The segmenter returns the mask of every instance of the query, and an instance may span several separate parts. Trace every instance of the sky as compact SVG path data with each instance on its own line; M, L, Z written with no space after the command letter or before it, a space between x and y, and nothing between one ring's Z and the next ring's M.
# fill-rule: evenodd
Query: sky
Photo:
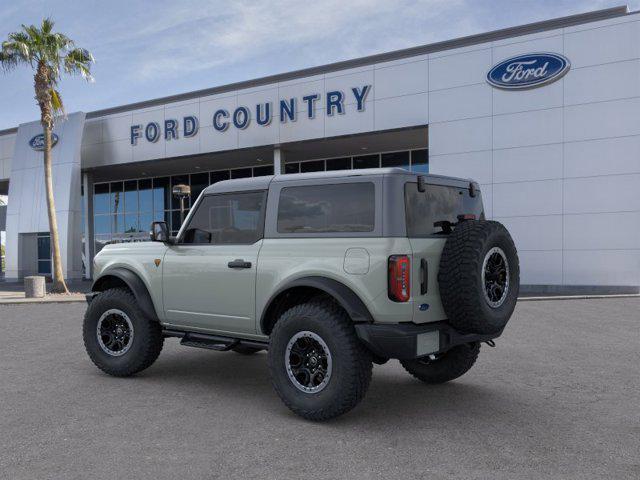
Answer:
M622 0L316 0L225 1L211 0L107 0L54 0L40 1L0 0L0 39L5 40L8 34L19 29L21 24L38 23L46 15L56 20L56 29L74 39L78 45L91 51L96 60L93 70L95 82L88 84L79 78L63 79L60 88L67 112L96 110L290 71L532 22L624 4ZM0 71L0 130L38 119L39 115L33 96L32 73L25 67L9 72ZM640 0L630 0L626 3L632 11L640 8Z

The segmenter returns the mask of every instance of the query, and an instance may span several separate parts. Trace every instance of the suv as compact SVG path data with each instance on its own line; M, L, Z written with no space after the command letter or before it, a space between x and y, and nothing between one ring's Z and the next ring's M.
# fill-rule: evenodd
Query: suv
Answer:
M441 383L460 377L474 365L483 341L492 346L514 311L519 289L519 267L516 249L508 231L498 222L485 220L480 188L474 181L433 175L420 175L396 168L284 175L222 181L207 188L197 199L176 237L170 237L165 222L153 222L150 242L107 245L94 259L95 280L84 320L83 337L89 357L102 371L115 376L130 376L150 366L160 354L165 337L179 337L182 345L217 350L229 350L245 355L268 349L268 361L274 389L293 412L312 420L325 420L347 412L363 399L371 379L373 365L397 358L409 373L426 383Z

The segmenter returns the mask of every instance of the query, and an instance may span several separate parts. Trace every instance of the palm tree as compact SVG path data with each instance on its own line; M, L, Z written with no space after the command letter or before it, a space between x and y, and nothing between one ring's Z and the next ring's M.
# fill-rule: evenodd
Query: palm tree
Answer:
M2 43L0 51L0 63L6 72L22 65L30 66L34 72L34 80L35 98L40 109L41 116L40 120L44 130L44 167L48 214L52 248L53 272L53 282L52 291L56 293L68 293L62 270L56 214L53 195L51 157L52 129L57 115L64 115L64 109L60 94L57 89L61 74L80 75L88 81L92 81L90 69L94 59L88 50L76 47L75 43L64 34L53 32L54 22L48 18L43 20L40 27L22 25L22 30L8 35L8 39Z

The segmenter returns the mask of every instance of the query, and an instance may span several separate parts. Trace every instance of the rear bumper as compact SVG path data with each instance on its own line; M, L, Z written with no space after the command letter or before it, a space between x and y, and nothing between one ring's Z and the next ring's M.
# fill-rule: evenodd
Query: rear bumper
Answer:
M442 321L420 325L408 323L402 324L356 324L355 328L358 336L371 352L382 358L411 359L421 357L426 355L444 352L457 345L474 342L481 342L491 340L500 336L502 332L486 335L460 333L446 322Z

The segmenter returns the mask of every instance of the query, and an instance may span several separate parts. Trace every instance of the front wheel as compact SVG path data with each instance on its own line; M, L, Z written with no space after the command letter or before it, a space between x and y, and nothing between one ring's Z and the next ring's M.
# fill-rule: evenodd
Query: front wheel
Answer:
M351 320L342 308L330 301L314 301L292 307L279 318L271 334L268 355L272 381L276 391L284 403L295 413L306 419L316 421L328 420L348 412L362 400L369 386L372 370L372 363L370 355L358 340Z
M94 298L88 307L85 315L83 327L83 337L86 350L93 363L105 373L115 376L129 376L139 372L151 366L158 357L163 346L162 330L158 322L148 319L141 310L131 292L120 288L114 288L101 293Z
M410 360L401 360L400 362L405 369L412 375L418 379L428 384L440 384L458 378L467 372L474 364L479 354L480 344L477 342L456 346L444 353L419 358Z

